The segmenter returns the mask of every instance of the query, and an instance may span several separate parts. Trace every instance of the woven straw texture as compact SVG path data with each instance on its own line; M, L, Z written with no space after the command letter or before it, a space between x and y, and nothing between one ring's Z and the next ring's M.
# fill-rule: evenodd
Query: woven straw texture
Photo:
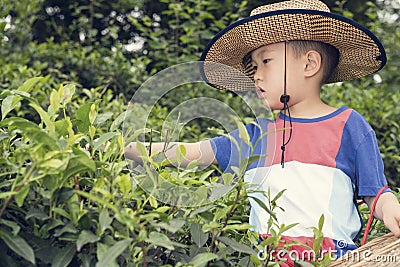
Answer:
M332 15L324 4L315 0L307 0L305 1L286 1L281 3L260 7L252 11L253 16L233 24L218 35L204 52L202 57L204 61L216 62L230 66L246 74L252 79L253 73L251 66L243 65L243 58L250 52L264 45L291 40L305 40L318 41L331 44L339 50L340 56L338 66L327 82L328 83L350 80L362 77L375 72L381 68L387 59L377 39L371 38L371 33L363 27L350 20L340 16ZM216 73L205 73L210 84L214 83ZM225 73L227 80L230 76L229 72ZM238 87L237 90L246 90L249 88L242 88Z
M374 239L363 246L343 256L328 266L330 267L334 267L338 266L343 267L355 267L372 266L376 267L381 266L400 266L400 239L397 238L391 233L382 236Z

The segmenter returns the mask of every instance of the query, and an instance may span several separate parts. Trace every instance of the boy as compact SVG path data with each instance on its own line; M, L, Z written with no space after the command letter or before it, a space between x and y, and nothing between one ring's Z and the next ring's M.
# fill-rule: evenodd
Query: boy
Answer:
M232 67L249 75L254 81L258 96L273 110L282 110L274 121L263 119L258 120L259 128L253 124L246 126L256 154L265 156L252 164L246 172L245 181L259 189L270 190L272 197L285 188L284 193L277 204L285 210L277 212L278 223L288 225L294 223L299 223L285 233L285 240L312 244L313 233L310 227L317 226L321 213L325 216L323 248L339 255L356 248L354 242L362 228L356 202L357 197L364 199L370 208L379 190L387 184L383 171L383 165L373 130L361 115L347 107L335 108L325 104L319 97L322 84L354 79L376 72L384 66L386 58L382 45L372 33L354 21L331 13L326 5L316 0L295 0L262 6L252 11L251 16L236 22L219 33L210 43L202 55L202 61L219 63ZM225 171L232 171L231 166L237 166L239 159L231 140L225 137L218 137L192 144L182 143L188 151L183 165L195 159L206 164L218 164ZM397 199L389 190L385 190L376 203L375 217L383 221L389 230L400 238L400 206ZM269 215L251 198L250 223L261 236L268 235L267 223ZM141 161L134 144L127 145L126 157ZM204 75L209 83L220 89L225 89L216 83L217 78L205 68ZM163 144L152 144L152 152L163 150ZM229 134L245 147L238 135L238 131ZM174 158L175 150L173 146L167 153L167 158ZM275 133L261 137L262 142L255 143L263 133L268 131ZM255 195L267 204L267 199L261 194ZM229 72L225 78L229 80ZM241 155L245 158L251 155Z

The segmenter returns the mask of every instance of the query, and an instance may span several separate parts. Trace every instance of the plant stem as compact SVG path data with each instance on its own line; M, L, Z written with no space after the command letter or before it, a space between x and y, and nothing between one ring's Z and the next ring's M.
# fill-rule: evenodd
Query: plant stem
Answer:
M231 216L232 216L235 209L239 200L241 189L242 187L239 181L239 184L237 188L236 196L234 201L230 208L226 218L224 224L222 228L225 228L227 225ZM221 236L225 235L224 234L224 231L221 231Z
M29 178L31 175L36 165L36 163L33 163L31 167L26 174L20 185L14 191L18 193L24 185L28 182ZM6 201L4 205L0 211L0 218L1 218L6 209L13 199L15 195L11 195Z

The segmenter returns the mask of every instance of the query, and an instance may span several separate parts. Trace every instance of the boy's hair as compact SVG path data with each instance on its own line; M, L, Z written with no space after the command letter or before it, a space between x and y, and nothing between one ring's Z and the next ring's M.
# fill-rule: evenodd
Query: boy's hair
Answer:
M289 41L288 44L295 57L299 57L304 54L311 50L315 50L317 52L321 55L321 64L323 75L322 74L321 84L324 84L329 78L332 74L338 64L340 55L338 49L331 45L326 43L316 41L300 40L296 40L292 41Z
M337 48L329 44L317 41L301 40L293 40L287 42L289 47L293 53L293 55L297 58L311 50L317 51L321 56L321 65L323 73L321 81L321 85L322 84L326 83L334 71L339 61L340 54ZM253 67L251 64L252 59L251 56L251 51L243 58L242 63L244 68L250 72ZM254 75L254 73L251 74Z

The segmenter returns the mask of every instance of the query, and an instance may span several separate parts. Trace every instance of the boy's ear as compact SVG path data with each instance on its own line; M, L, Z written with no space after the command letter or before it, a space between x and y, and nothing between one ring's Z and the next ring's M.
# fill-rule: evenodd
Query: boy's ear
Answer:
M322 59L321 54L314 50L309 50L305 55L304 60L305 58L305 63L304 72L306 77L311 77L315 75L321 70L322 66Z

